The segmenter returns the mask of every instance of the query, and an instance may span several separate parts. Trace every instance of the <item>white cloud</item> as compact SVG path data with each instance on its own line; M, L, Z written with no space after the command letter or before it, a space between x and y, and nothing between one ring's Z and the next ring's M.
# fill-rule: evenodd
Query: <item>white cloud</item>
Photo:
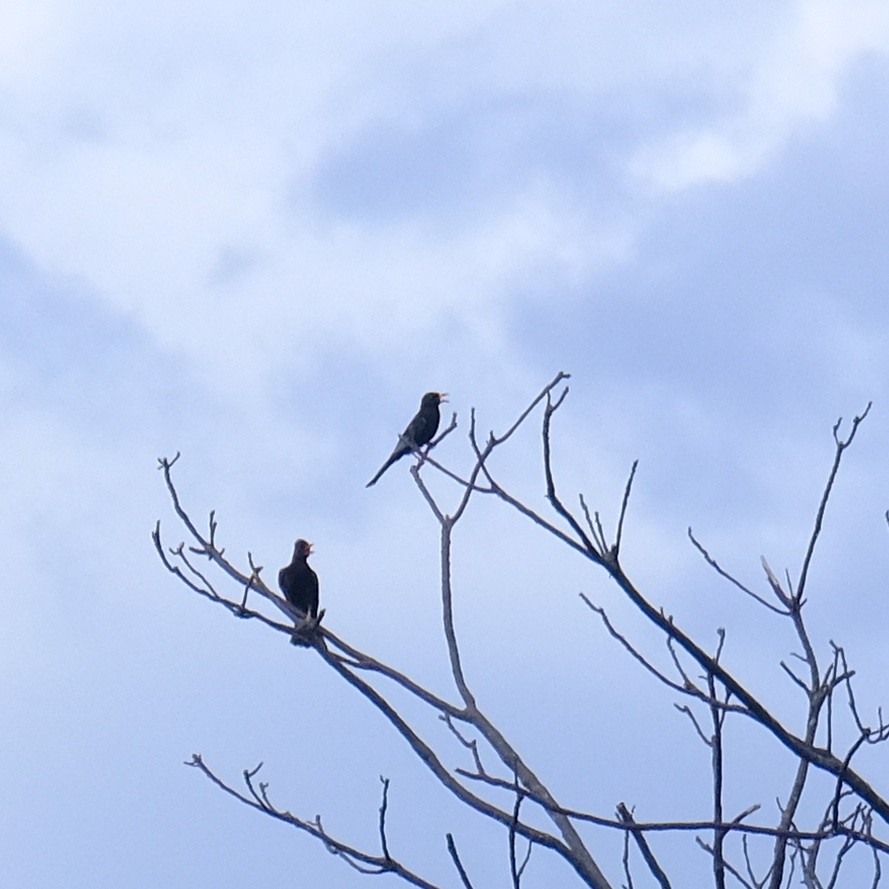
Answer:
M889 53L889 7L880 2L841 3L825 1L797 3L789 22L777 24L776 31L751 61L741 89L741 109L719 121L683 129L641 149L631 161L632 172L658 189L671 193L699 183L735 181L760 169L803 127L827 119L835 109L842 82L852 64L869 52Z
M0 131L0 158L10 175L0 196L0 219L7 235L45 274L69 276L100 300L134 318L162 344L189 356L205 372L251 388L283 360L306 364L317 359L310 347L295 355L289 347L290 331L311 322L316 345L346 339L370 348L484 302L493 311L482 322L481 336L496 316L496 304L514 276L535 263L587 267L591 237L576 206L541 180L526 184L508 206L494 206L472 227L442 234L419 230L411 219L397 228L319 221L303 188L317 161L370 119L388 119L400 106L384 63L397 45L399 59L417 59L433 44L447 44L491 15L498 4L443 14L388 10L390 28L352 7L347 14L315 6L299 15L275 7L265 19L251 15L245 27L240 5L145 16L94 4L58 39L64 10L45 7L45 27L29 32L37 44L30 68L3 67L17 123ZM220 262L233 255L247 258L239 278L219 280ZM622 249L619 237L605 232L600 256Z
M153 338L187 356L208 376L222 376L233 387L253 388L284 362L304 366L317 360L317 352L289 348L290 331L311 322L314 345L349 342L378 355L406 332L418 333L460 314L489 343L497 341L500 305L516 280L537 268L578 282L595 269L626 257L635 227L627 212L607 213L578 196L576 186L535 172L515 182L506 201L485 198L483 178L474 199L484 208L480 216L432 230L407 217L398 225L319 218L310 185L318 163L362 132L389 122L429 128L446 107L449 113L484 94L493 97L532 93L583 101L676 65L671 50L691 25L721 47L726 38L724 22L704 26L691 12L654 22L643 7L619 15L566 5L545 16L498 1L443 9L312 5L295 10L272 3L246 14L241 4L154 7L145 12L102 3L86 4L70 22L63 5L44 4L40 27L21 18L18 34L35 44L27 67L0 61L13 126L0 127L0 160L11 175L0 193L2 228L39 269L73 277L97 298L138 320ZM654 26L670 33L656 53L641 36ZM715 55L707 39L698 39L689 66ZM225 281L222 266L240 271Z

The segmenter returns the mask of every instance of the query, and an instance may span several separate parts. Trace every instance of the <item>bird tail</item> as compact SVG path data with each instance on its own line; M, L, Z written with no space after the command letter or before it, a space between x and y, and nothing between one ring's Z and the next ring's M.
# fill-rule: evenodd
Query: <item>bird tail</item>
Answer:
M402 454L393 454L383 465L371 480L367 483L366 488L373 486L385 472Z

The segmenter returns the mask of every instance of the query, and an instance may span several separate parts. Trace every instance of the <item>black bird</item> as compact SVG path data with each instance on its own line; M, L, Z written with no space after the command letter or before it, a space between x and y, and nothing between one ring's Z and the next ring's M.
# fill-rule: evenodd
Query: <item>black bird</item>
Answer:
M307 563L308 556L312 554L312 544L299 538L295 543L292 562L279 571L278 579L279 585L287 600L297 609L305 615L307 621L318 621L319 583L316 573ZM296 634L290 640L295 644L306 644L300 642Z
M439 404L446 400L446 393L428 392L422 398L419 411L410 422L401 437L396 447L390 456L366 487L374 485L388 468L399 459L412 451L429 443L434 436L438 428L440 420Z

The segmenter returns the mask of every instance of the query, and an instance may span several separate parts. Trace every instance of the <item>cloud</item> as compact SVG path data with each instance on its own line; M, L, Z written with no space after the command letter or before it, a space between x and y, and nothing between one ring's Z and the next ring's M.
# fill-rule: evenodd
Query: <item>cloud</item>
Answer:
M659 191L672 192L707 182L731 182L754 173L766 164L806 127L828 119L836 108L843 82L851 67L868 52L889 53L889 10L883 3L866 1L842 4L825 1L796 4L790 16L761 47L744 74L736 111L714 122L707 121L673 132L638 150L629 167L633 173Z
M93 299L135 320L160 346L185 356L201 377L242 395L263 390L277 373L305 376L332 348L357 350L378 359L405 337L419 342L459 318L471 336L491 347L499 340L517 281L545 277L578 282L628 256L639 217L619 193L604 193L631 131L602 132L596 114L604 106L623 108L622 91L673 67L672 51L691 25L722 46L727 26L702 23L691 12L661 17L665 45L639 40L642 24L653 25L643 7L615 14L564 7L556 17L495 2L438 10L315 6L292 10L269 3L244 15L242 4L153 8L150 14L99 3L85 6L71 22L61 6L46 5L39 25L20 22L36 43L28 67L0 62L8 91L2 99L12 125L0 128L0 157L12 175L0 195L0 220L7 235L43 274L69 276ZM708 39L694 40L691 68L715 55ZM430 165L449 123L452 140L439 168ZM343 206L363 194L367 205L363 217ZM292 332L312 329L294 349ZM367 183L383 175L376 192Z

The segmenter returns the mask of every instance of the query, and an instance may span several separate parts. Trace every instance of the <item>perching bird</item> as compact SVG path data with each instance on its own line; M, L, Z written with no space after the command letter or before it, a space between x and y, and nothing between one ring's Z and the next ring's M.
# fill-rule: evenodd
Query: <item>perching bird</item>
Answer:
M312 544L299 538L295 543L292 562L279 571L278 579L279 585L287 600L297 609L304 614L307 620L314 621L318 620L319 586L317 575L307 562L307 558L312 552ZM295 644L306 644L300 642L295 633L291 640Z
M436 433L440 421L439 404L446 400L446 393L428 392L422 397L420 409L408 425L391 455L372 479L367 483L366 488L374 485L388 468L399 459L412 451L429 443Z

